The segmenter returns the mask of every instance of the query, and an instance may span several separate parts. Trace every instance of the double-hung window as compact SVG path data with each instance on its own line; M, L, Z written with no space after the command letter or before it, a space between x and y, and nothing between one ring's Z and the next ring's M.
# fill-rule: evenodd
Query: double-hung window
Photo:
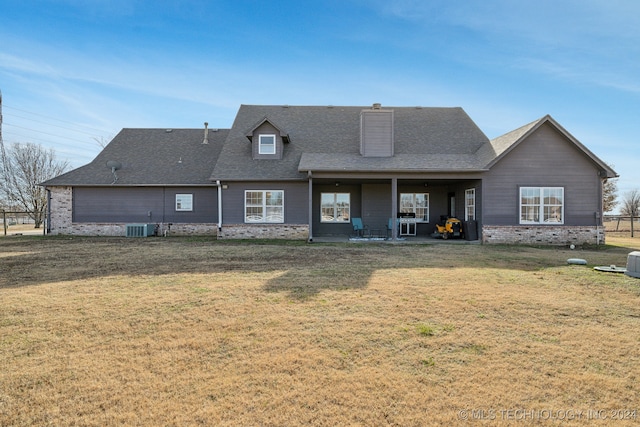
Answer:
M280 190L245 190L245 223L284 223L284 191Z
M475 207L476 203L475 198L475 188L465 190L465 221L471 221L475 220Z
M193 194L176 194L175 199L175 211L193 211Z
M564 187L520 187L520 224L564 224Z
M350 193L321 193L321 222L328 223L334 222L335 223L343 223L350 222Z
M422 222L429 222L429 193L400 193L400 213L415 213L416 220Z
M264 134L259 136L259 154L276 154L276 136L272 134Z

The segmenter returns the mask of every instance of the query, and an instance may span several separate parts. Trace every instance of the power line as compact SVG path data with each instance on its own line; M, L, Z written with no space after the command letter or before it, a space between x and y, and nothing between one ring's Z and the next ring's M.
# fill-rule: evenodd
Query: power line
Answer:
M22 140L31 142L32 141L37 141L48 144L52 144L56 146L69 147L74 149L87 150L91 150L92 148L91 146L84 146L80 147L76 144L62 141L52 141L52 140L17 132L13 130L5 133L5 139L15 142ZM99 144L96 142L94 149L100 148Z
M44 115L37 113L32 112L18 108L5 105L3 107L29 114L30 114L52 120L73 125L73 126L82 127L96 131L102 133L110 133L107 131L103 130L84 125L79 125L76 123Z
M67 130L78 133L80 133L91 136L95 136L95 132L91 133L79 130L74 129L67 127L53 124L42 121L41 121L26 117L10 113L6 115L8 115L14 117L25 119L31 121L29 122L41 123L46 125L55 127Z
M82 143L86 143L88 141L84 140L81 140L60 135L50 133L35 129L33 129L13 124L9 123L5 123L5 125L6 125L26 130L43 134L67 140L70 140Z

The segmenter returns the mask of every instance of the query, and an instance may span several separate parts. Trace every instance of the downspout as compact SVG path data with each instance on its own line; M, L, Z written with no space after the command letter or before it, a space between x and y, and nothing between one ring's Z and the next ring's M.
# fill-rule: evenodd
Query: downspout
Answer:
M398 239L398 227L397 223L398 199L397 187L398 181L397 183L397 178L391 178L391 210L392 210L391 214L392 224L393 224L391 237L394 242Z
M600 180L600 185L598 189L598 198L600 201L600 205L598 209L595 213L596 235L596 243L598 246L601 244L600 233L600 226L602 214L600 213L603 211L604 207L603 203L604 185L606 177L606 172L601 170L598 174L599 182Z
M312 190L313 186L312 181L312 173L309 169L308 174L308 225L309 231L308 238L308 242L313 242L312 222L313 224L313 213L312 200L313 194Z
M216 180L217 191L218 201L218 223L217 225L219 234L222 230L222 188L220 180Z
M47 208L46 221L45 234L50 234L51 232L51 191L47 188L46 187L47 197Z

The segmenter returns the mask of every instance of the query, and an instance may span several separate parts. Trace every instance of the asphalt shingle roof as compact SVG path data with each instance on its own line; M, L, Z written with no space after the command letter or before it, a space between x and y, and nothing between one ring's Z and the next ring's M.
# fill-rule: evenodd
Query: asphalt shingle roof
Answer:
M230 180L277 180L306 179L306 170L391 171L407 171L423 169L444 170L480 169L474 153L489 140L461 108L382 107L394 111L394 143L395 155L391 158L365 158L360 155L360 112L371 107L354 106L279 106L242 105L240 109L212 174L211 179ZM252 159L251 144L245 135L265 117L277 124L289 137L290 142L284 146L284 157L280 160Z
M76 186L89 185L202 185L211 184L209 178L229 131L228 129L208 130L208 144L203 144L204 136L204 129L141 129L124 128L91 163L47 181L43 185L51 186L62 185ZM115 183L111 168L106 162L118 162L122 167L115 172L118 178Z
M371 108L358 106L287 106L241 105L231 129L208 130L208 144L203 144L204 129L123 129L91 163L43 183L48 186L141 185L211 185L214 180L270 180L306 180L307 171L342 172L464 172L487 170L527 135L545 122L550 122L607 172L608 177L616 174L604 164L548 116L528 124L490 141L461 108L382 107L394 111L394 157L364 157L360 155L360 113ZM282 159L253 159L251 143L247 136L266 119L287 137ZM117 162L122 166L116 172L118 178L116 183L108 162Z

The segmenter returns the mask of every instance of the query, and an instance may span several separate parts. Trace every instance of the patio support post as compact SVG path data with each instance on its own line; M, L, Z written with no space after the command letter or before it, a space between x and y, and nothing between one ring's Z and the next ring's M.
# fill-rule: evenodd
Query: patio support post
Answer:
M391 181L391 214L390 218L392 219L392 225L393 223L391 238L395 241L398 237L398 228L396 225L396 218L398 209L397 202L398 198L397 195L397 178L392 178Z
M312 174L310 170L308 173L308 230L309 228L308 235L308 241L311 242L313 241L312 223L313 223L313 206L312 202L313 194L312 190L313 186L312 181Z

